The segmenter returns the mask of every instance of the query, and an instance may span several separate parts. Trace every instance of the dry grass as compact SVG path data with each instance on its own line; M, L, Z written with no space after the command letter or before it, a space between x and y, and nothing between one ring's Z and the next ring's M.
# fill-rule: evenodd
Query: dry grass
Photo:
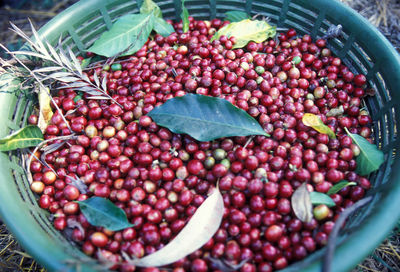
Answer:
M393 272L400 271L400 230L396 228L396 229L390 237L382 243L379 247L375 249L373 253L369 256L360 264L352 272L360 271L365 272Z
M0 271L5 272L15 272L19 271L24 272L45 272L45 270L30 256L26 253L22 249L12 235L9 233L4 224L0 220Z
M395 0L340 0L356 10L382 31L384 35L388 38L398 50L400 47L400 2ZM65 0L56 2L53 7L44 11L37 8L37 0L34 7L29 6L29 0L24 6L19 9L5 8L0 8L0 42L4 43L10 46L18 48L21 44L14 33L8 31L9 23L7 22L12 21L29 34L30 29L27 20L28 16L38 28L48 21L52 17L60 11L76 1L77 0ZM400 271L400 229L396 228L387 240L386 240L369 256L352 271L354 272L391 272ZM7 230L4 224L0 221L0 271L5 272L27 271L32 272L45 272L45 270L39 265L27 254L23 250Z
M395 47L399 50L400 46L400 1L396 0L339 0L348 5L357 11L371 22L375 26L381 30L381 31Z
M29 26L28 17L33 23L37 30L53 17L69 6L78 1L79 0L63 0L59 1L47 0L31 1L27 0L25 1L18 1L24 3L22 6L11 7L6 5L0 8L0 42L6 45L10 49L17 49L22 46L22 42L19 38L17 34L9 30L10 25L9 24L10 21L22 29L26 34L31 34L30 24ZM45 3L49 2L53 3L52 7L46 8Z

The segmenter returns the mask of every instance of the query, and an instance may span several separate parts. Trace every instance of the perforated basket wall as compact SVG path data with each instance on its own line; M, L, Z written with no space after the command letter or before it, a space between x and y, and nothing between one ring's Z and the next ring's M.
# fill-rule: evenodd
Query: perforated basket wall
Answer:
M344 36L329 41L329 45L335 54L344 59L344 62L352 68L353 72L366 74L369 84L377 90L376 96L368 98L366 102L374 121L374 136L379 146L385 153L385 162L379 171L372 175L373 187L367 194L374 196L372 201L351 218L341 236L333 264L333 271L347 271L355 266L383 240L399 218L400 196L400 165L399 154L396 150L400 144L397 134L400 123L400 58L390 44L380 33L358 14L334 0L314 0L220 1L186 0L186 6L193 17L203 19L222 18L225 12L231 10L243 10L252 15L259 14L267 16L271 19L271 23L280 27L294 28L301 34L309 33L314 38L321 37L332 24L343 24ZM37 206L35 196L31 192L17 152L0 154L0 215L25 249L50 271L96 271L101 268L92 260L75 248L57 231L53 228L48 214ZM141 3L130 0L83 0L60 14L40 30L41 35L53 44L62 36L63 45L71 47L75 52L85 50L104 31L110 28L113 21L124 14L137 12ZM0 98L0 113L1 119L0 136L7 135L13 130L25 125L31 109L31 101L14 95L1 93ZM325 250L320 250L304 260L289 267L284 271L320 271L320 258ZM180 1L156 1L166 18L179 20L180 8Z

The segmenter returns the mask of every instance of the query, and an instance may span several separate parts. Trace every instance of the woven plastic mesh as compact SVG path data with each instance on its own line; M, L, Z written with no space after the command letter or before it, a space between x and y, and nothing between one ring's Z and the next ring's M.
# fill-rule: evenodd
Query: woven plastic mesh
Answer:
M353 230L360 227L363 221L380 202L383 194L393 186L391 178L392 164L399 159L395 149L399 144L399 140L396 136L399 128L399 104L392 98L397 82L391 79L388 69L381 59L377 57L377 52L372 52L373 47L369 46L370 41L357 39L357 33L352 32L352 27L343 25L343 36L329 41L329 45L335 55L343 58L345 64L349 66L353 72L366 74L369 83L377 92L376 96L366 99L366 104L374 120L373 132L377 143L385 153L385 162L380 171L372 175L373 187L368 194L375 196L370 204L362 209L348 221L344 230ZM243 10L252 15L260 14L269 18L271 24L284 28L295 28L299 34L310 33L313 38L322 37L332 24L336 25L341 23L334 12L328 12L323 5L317 6L311 4L304 0L293 1L285 0L254 1L212 0L207 1L193 0L187 0L185 4L191 16L201 19L223 18L224 12L232 10ZM83 51L91 45L105 30L109 29L114 21L125 14L138 12L141 1L115 0L117 1L96 1L96 5L92 6L79 16L75 16L67 25L59 26L57 32L47 36L54 45L61 34L63 47L70 47L74 52ZM31 215L42 228L47 232L48 238L56 242L69 257L85 259L85 256L67 242L63 236L53 228L47 214L38 207L35 197L30 191L28 181L21 166L21 161L18 153L9 153L11 173L22 201L29 207ZM9 129L14 130L24 125L30 112L31 104L22 97L12 97L10 101L10 110L6 124ZM180 20L181 4L179 0L173 1L156 1L162 10L164 18ZM315 253L310 259L319 257L322 253ZM346 240L346 232L343 232L341 241ZM307 262L303 262L303 266L307 266Z

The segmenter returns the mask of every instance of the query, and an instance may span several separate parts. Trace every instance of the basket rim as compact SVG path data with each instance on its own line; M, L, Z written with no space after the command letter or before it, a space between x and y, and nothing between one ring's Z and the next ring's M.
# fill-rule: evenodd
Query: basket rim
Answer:
M384 240L400 218L400 214L397 209L400 205L400 186L396 186L395 181L400 181L400 172L392 171L389 185L391 189L385 192L379 202L380 205L373 210L364 221L362 226L348 237L336 250L332 266L333 271L349 271ZM35 258L38 262L51 271L58 271L62 269L66 271L73 271L64 264L59 263L63 260L59 257L54 258L48 248L31 240L32 234L25 230L28 226L23 227L23 220L15 220L16 215L5 208L11 207L12 199L7 198L7 187L5 183L12 178L9 172L9 157L1 153L0 160L0 180L0 201L4 203L0 207L0 215L2 219L24 249ZM385 50L381 52L387 59L391 59L396 71L400 70L400 56L384 35L357 12L337 0L292 0L292 2L306 4L310 2L315 5L334 10L339 9L347 16L349 21L357 22L356 27L368 32L369 36L375 37ZM111 0L81 0L56 16L39 30L40 37L49 40L56 40L59 33L66 31L71 27L70 20L79 15L87 14L91 7L104 6L115 1ZM7 112L1 109L7 109L12 97L5 95L1 95L0 104L0 111L8 116ZM312 262L302 271L319 272L321 268L321 263L319 259ZM400 160L395 158L393 166L387 166L393 169L400 168ZM281 271L290 272L298 269L292 265ZM396 80L400 83L400 74L393 73ZM84 271L96 271L86 265ZM305 260L295 263L294 266L303 262L307 262L307 257ZM291 0L283 0L287 3ZM7 133L3 129L1 133Z

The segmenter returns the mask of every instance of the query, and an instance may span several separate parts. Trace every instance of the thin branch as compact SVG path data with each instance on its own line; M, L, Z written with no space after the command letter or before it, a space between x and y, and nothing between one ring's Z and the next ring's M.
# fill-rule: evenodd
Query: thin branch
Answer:
M44 166L49 169L58 177L58 175L56 171L42 158L40 159L33 153L30 151L29 152L31 156L32 157L34 158Z
M32 152L32 154L34 154L42 147L46 144L52 141L59 140L67 140L74 139L78 136L75 136L75 134L70 134L72 135L61 136L46 140L43 141L35 147L35 148ZM26 167L27 167L29 173L30 166L32 161L32 156L33 155L29 156Z
M103 96L103 99L109 99L121 107L123 107L107 93L106 89L103 88L106 84L101 85L92 83L86 75L82 73L82 69L79 62L71 50L68 49L69 58L63 49L60 41L58 46L59 54L51 44L46 41L43 42L40 38L32 23L31 24L32 33L35 38L35 41L29 38L23 31L13 24L11 22L12 29L15 33L27 41L35 52L29 51L23 51L11 52L7 50L9 54L13 55L15 59L17 55L23 55L36 57L51 62L60 67L67 70L71 75L65 78L65 75L58 72L46 75L47 76L39 75L43 78L39 78L43 81L51 79L63 82L67 85L73 82L80 81L84 81L91 90L97 92L96 96ZM43 73L47 71L43 69L39 72ZM35 77L36 80L39 77ZM80 90L84 92L86 90Z

